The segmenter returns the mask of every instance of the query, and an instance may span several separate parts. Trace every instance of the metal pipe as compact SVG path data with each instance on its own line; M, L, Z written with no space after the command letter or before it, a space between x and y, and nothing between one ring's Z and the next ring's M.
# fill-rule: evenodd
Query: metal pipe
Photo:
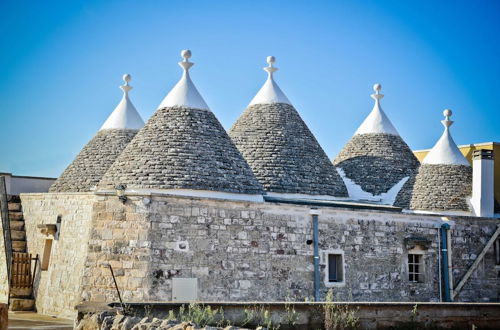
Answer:
M313 233L314 255L314 297L316 302L320 301L320 280L319 257L319 236L318 221L318 217L319 211L316 209L311 209L310 214L312 215L313 225Z
M448 248L447 250L448 244L447 232L451 226L447 223L443 223L440 228L441 240L441 263L442 261L441 269L441 273L443 285L444 286L443 291L443 302L451 302L450 291L449 275L448 262Z
M112 264L110 264L106 262L102 262L104 263L100 263L100 266L104 268L109 268L110 271L113 279L115 288L118 295L119 300L122 308L123 310L123 314L126 315L125 305L124 304L121 295L120 291L117 284L113 269L111 265Z

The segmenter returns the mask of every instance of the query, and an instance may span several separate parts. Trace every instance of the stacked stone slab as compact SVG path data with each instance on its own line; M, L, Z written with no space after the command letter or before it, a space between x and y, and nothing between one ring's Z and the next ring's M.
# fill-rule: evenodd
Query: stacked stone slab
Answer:
M269 56L268 61L270 66L264 69L269 72L269 77L265 84L230 130L229 134L236 145L250 165L256 177L268 193L291 194L297 194L315 196L347 197L347 191L340 177L336 172L325 153L296 110L291 104L272 78L272 73L277 69L272 66L274 58Z
M374 87L375 92L372 96L375 100L375 106L370 114L358 129L355 134L333 161L334 165L343 172L344 177L350 179L365 192L372 195L374 200L379 196L387 193L402 180L406 181L395 197L393 204L400 207L408 208L411 197L412 188L419 164L417 159L392 124L380 106L380 99L384 96L379 93L381 86L377 83Z
M263 193L262 187L218 120L208 107L192 82L187 71L192 64L186 60L190 57L189 51L183 51L184 61L179 63L184 70L183 77L162 102L159 108L126 148L104 176L99 186L103 189L112 189L119 184L125 184L128 189L162 189L210 191L243 194L259 195Z
M451 110L445 110L444 114L446 118L442 122L445 127L445 131L441 137L424 159L418 171L411 201L411 209L418 211L470 211L468 200L472 193L472 169L470 165L458 148L450 135L449 128L453 122L448 118L452 115Z
M144 123L134 106L128 97L128 92L133 88L127 84L131 79L130 75L124 75L125 85L120 86L124 92L123 98L95 136L90 140L71 163L49 189L50 192L88 192L96 186L113 163L132 139Z

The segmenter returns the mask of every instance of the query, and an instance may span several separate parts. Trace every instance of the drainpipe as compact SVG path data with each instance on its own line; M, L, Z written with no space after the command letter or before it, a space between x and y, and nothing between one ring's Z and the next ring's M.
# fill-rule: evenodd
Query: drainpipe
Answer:
M443 223L440 228L441 240L441 272L443 287L443 302L451 302L450 291L449 273L448 254L448 237L447 232L451 226L447 223Z
M320 301L320 284L319 253L319 237L318 220L319 210L315 209L311 209L310 214L312 215L313 225L313 229L314 263L314 296L316 302Z

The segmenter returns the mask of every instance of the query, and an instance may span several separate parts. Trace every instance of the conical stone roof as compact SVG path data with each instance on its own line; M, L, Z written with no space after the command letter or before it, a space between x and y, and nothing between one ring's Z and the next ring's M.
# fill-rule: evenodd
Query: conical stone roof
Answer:
M268 194L304 197L310 196L319 198L338 197L347 197L347 191L341 179L330 162L327 156L296 110L278 86L273 79L273 74L277 69L273 67L274 57L269 56L268 61L269 66L263 69L268 72L268 78L263 86L240 117L230 129L229 134L236 145L252 168L253 172Z
M128 96L128 92L133 88L128 84L132 77L128 74L123 76L125 83L121 88L124 92L122 99L95 136L90 140L71 163L49 189L50 192L87 192L94 188L99 182L105 173L143 125L144 123Z
M183 70L183 75L177 84L161 103L159 108L131 142L105 175L99 185L99 189L112 189L119 184L125 184L128 190L135 191L147 190L149 191L160 190L176 194L197 195L202 191L252 195L258 195L261 201L262 188L253 174L250 168L217 119L208 107L191 80L188 70L193 64L187 60L192 54L188 51L182 51L183 61L179 63Z
M445 120L441 121L445 128L443 134L436 144L427 155L422 162L417 175L413 191L410 208L414 210L427 211L470 211L468 200L472 192L472 169L469 163L460 151L451 136L449 128L453 123L449 118L452 113L450 109L444 111Z
M375 102L374 108L350 140L336 157L333 162L345 182L351 198L357 200L366 200L399 206L405 208L409 206L412 188L419 162L392 124L380 105L380 101L384 96L380 94L381 84L374 85L375 94L371 95Z

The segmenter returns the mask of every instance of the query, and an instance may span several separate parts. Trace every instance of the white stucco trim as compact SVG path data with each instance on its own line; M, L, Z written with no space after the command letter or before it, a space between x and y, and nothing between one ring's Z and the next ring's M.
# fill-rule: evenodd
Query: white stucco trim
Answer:
M409 177L405 177L403 178L386 192L379 195L374 195L370 193L363 190L360 185L356 184L352 179L348 178L343 169L339 167L336 167L337 173L341 176L348 191L349 197L353 200L366 201L388 205L393 205L396 199L399 192L407 181L408 181Z
M328 195L312 195L308 194L290 193L284 193L268 192L267 191L266 196L293 199L303 199L320 200L341 201L349 201L352 199L345 197L336 197Z
M254 194L245 194L222 192L206 190L177 189L125 189L125 197L127 193L138 194L149 194L170 195L187 196L192 197L209 198L218 199L235 200L257 202L263 202L264 200L262 195Z

